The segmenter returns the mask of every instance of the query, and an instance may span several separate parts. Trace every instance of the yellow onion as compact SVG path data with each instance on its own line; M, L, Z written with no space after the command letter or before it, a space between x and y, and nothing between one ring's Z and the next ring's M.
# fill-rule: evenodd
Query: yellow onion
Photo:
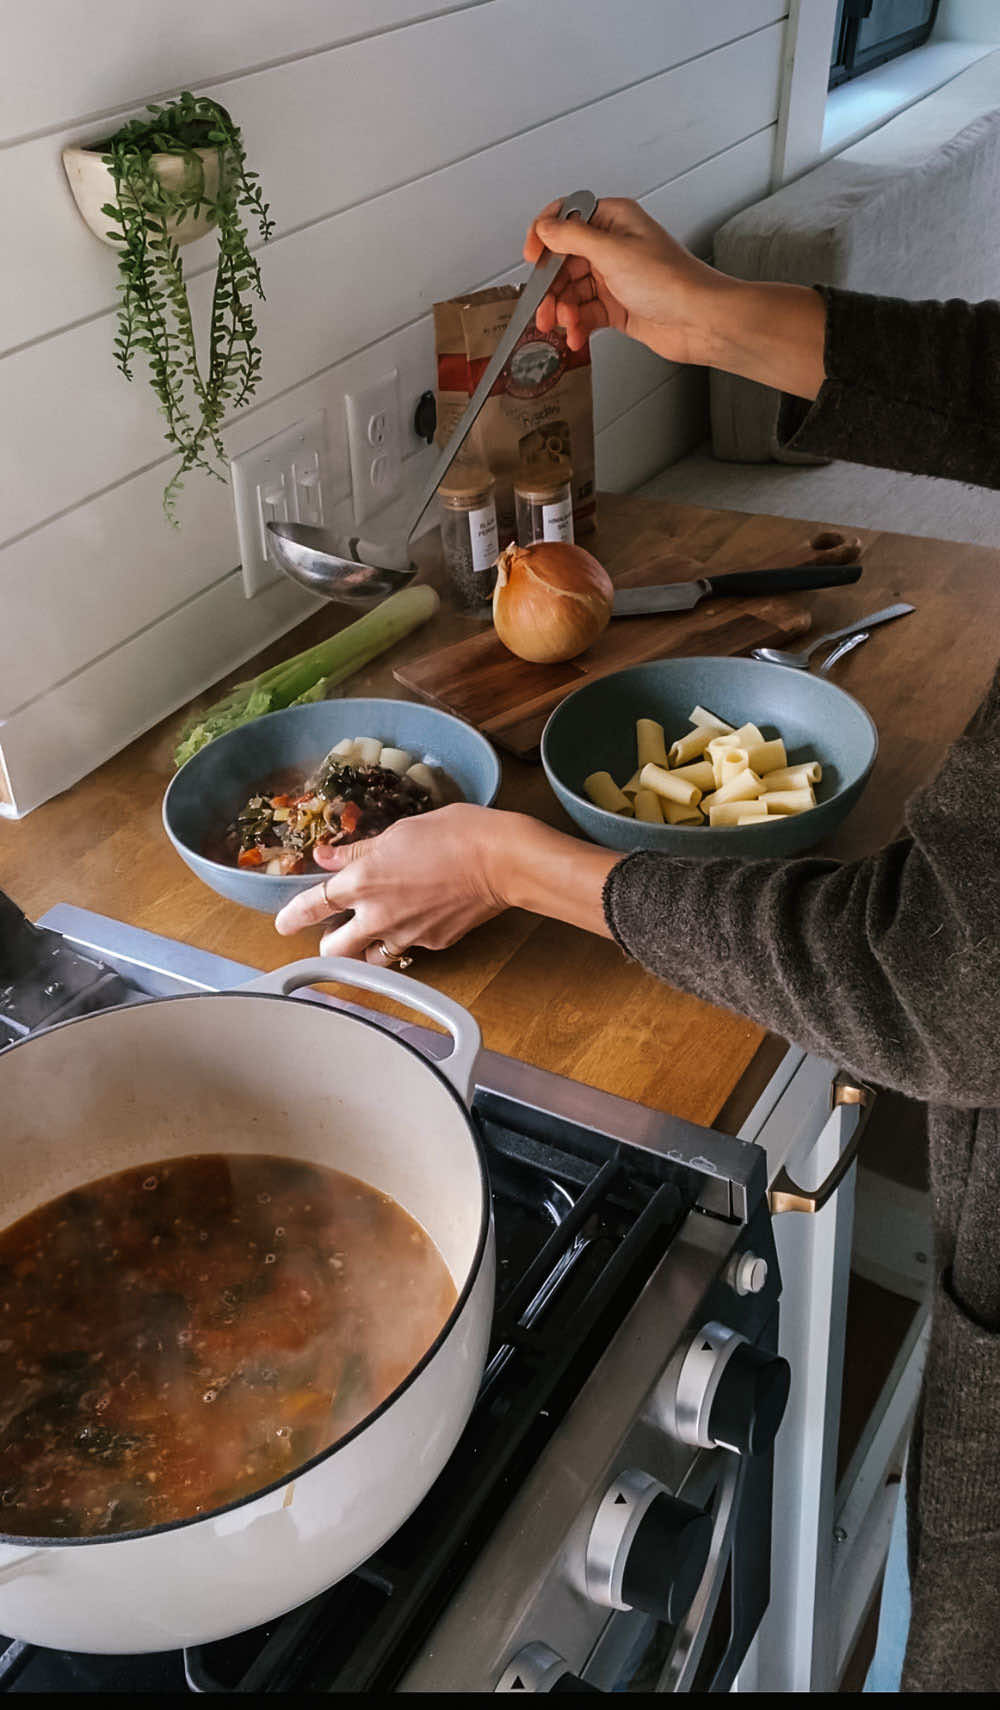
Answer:
M570 543L549 541L520 546L513 542L499 556L493 600L493 619L498 637L511 652L528 661L542 663L565 661L579 655L601 635L610 620L614 586L602 565L586 550Z

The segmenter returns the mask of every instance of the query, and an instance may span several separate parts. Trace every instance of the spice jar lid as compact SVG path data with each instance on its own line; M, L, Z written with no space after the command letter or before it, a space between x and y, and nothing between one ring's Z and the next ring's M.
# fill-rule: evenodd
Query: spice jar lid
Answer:
M486 502L495 490L495 478L484 465L465 464L452 466L438 488L438 495L443 504L451 509L474 509Z
M514 493L530 503L544 503L560 492L570 483L572 471L569 464L564 461L550 465L540 464L521 469L514 482Z

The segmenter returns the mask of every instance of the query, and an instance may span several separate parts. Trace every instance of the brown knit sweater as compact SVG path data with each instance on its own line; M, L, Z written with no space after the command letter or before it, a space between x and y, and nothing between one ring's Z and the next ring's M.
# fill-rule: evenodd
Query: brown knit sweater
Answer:
M640 851L613 868L605 889L606 919L623 949L672 985L733 1009L863 1077L928 1102L937 1284L931 1338L909 1480L912 1615L903 1690L986 1691L1000 1686L1000 673L969 730L952 748L939 775L908 803L905 835L873 857L847 864L808 858L788 862L672 859ZM1000 487L1000 303L905 303L827 289L826 380L814 405L784 399L779 432L797 450Z

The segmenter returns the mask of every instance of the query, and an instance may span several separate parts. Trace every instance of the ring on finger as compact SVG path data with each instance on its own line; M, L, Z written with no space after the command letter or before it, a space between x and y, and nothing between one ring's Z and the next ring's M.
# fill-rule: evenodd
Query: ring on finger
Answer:
M378 940L374 948L384 966L395 966L401 971L411 966L413 962L413 958L407 950L394 950L383 940Z

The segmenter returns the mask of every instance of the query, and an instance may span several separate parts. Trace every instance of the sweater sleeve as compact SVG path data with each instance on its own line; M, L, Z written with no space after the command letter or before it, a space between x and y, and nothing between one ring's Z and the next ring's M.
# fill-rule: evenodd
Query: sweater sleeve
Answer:
M951 479L990 488L1000 487L1000 302L908 301L823 287L817 287L827 306L824 358L826 378L813 404L787 395L781 400L777 438L784 447L812 455Z
M680 858L639 851L615 865L606 882L604 900L607 923L623 950L661 978L708 1001L729 1007L856 1074L929 1102L971 1107L1000 1105L1000 728L1000 691L996 680L979 721L952 748L938 777L908 805L906 835L876 855L848 864L808 858L791 861Z

